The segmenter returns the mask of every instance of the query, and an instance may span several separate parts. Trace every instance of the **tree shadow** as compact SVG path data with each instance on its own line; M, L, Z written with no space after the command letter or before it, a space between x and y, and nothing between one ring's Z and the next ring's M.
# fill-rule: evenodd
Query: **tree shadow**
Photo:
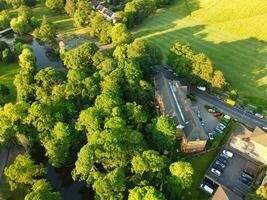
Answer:
M197 52L201 53L202 52L208 56L214 64L216 68L223 71L227 79L233 87L237 89L245 96L260 98L266 101L267 97L267 43L254 38L238 39L236 38L228 42L223 39L223 38L217 41L211 40L209 37L211 33L207 32L206 25L198 25L194 26L181 28L172 28L156 32L143 37L144 39L152 42L158 45L167 56L170 48L178 41L181 43L188 44Z

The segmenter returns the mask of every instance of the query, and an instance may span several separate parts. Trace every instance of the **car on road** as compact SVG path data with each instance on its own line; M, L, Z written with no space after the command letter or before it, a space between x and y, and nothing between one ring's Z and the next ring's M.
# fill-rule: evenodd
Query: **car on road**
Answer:
M231 158L233 157L233 153L229 151L225 150L223 150L222 153L228 157Z
M221 172L216 169L212 168L211 171L213 173L218 176L221 176Z
M255 116L261 119L265 118L264 117L264 116L258 113L255 113Z

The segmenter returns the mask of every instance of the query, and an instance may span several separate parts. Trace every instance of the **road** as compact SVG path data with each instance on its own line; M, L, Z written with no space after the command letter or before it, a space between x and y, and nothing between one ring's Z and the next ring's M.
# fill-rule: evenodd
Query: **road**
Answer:
M267 119L261 119L252 114L248 113L241 109L239 109L226 103L222 100L215 96L215 95L207 93L191 87L190 90L194 95L201 99L205 101L208 105L213 106L220 110L222 112L232 117L237 121L248 126L252 128L253 128L257 127L255 126L262 127L267 125ZM175 80L178 80L184 84L186 83L186 81L178 76L165 66L166 67L158 66L157 65L157 70L164 73L167 78Z

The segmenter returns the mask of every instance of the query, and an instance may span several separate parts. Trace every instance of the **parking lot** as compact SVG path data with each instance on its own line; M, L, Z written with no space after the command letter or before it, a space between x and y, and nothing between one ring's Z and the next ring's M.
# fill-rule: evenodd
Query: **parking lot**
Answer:
M246 194L250 192L250 186L243 183L239 180L240 176L244 169L254 176L255 178L259 165L242 156L242 155L235 151L231 149L230 151L234 154L232 158L228 158L227 164L222 173L220 177L211 172L211 169L220 155L220 152L210 167L206 175L209 178L218 184L221 184L235 193L239 196L243 198ZM225 149L228 150L230 149Z

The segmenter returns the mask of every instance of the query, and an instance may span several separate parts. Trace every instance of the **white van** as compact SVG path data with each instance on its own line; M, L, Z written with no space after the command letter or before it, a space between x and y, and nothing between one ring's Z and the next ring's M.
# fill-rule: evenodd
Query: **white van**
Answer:
M221 176L221 172L213 168L212 167L211 172L218 176Z
M204 190L210 194L213 194L214 190L207 185L205 184L201 184L201 186L200 187Z

